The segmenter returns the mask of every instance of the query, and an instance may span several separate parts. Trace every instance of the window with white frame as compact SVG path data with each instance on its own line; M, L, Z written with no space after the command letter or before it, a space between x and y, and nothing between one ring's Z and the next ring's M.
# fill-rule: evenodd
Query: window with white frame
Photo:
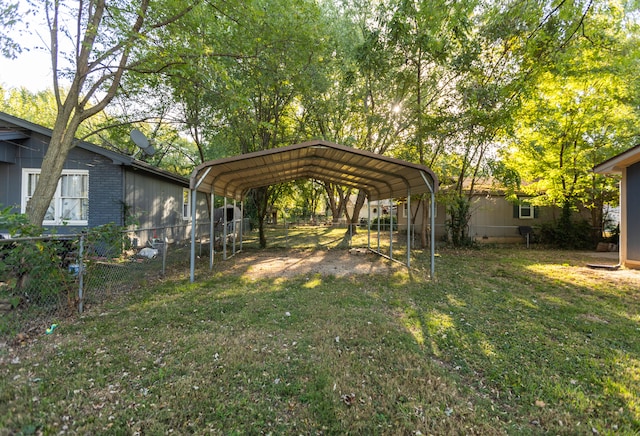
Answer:
M531 203L529 198L521 198L519 202L519 218L522 219L533 219L534 217L534 207Z
M183 219L186 220L190 219L191 215L191 199L190 190L183 187L182 204Z
M63 170L53 198L45 215L43 225L88 225L88 192L89 174L87 170ZM40 169L23 169L22 188L22 202L21 209L24 214L27 203L32 197L39 179L40 173Z

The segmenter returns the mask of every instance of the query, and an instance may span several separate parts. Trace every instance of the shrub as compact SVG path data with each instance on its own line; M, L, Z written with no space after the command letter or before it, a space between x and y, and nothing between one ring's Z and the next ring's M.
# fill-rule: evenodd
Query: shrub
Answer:
M90 229L87 234L87 238L86 251L88 256L99 257L110 259L119 258L127 250L131 249L132 245L130 240L127 236L124 228L113 223L109 223Z
M585 220L571 220L572 213L568 203L563 206L562 214L559 220L553 223L546 223L541 226L540 235L540 242L555 247L563 249L593 249L593 242L591 225Z
M74 250L74 241L53 236L42 236L42 227L30 225L26 215L12 212L10 208L0 209L0 228L6 229L10 236L22 238L18 240L6 241L0 245L0 275L5 283L3 287L2 296L14 301L18 300L24 303L36 303L40 305L57 304L69 299L73 281L73 277L68 271L68 254Z
M380 228L385 230L389 230L390 222L391 224L391 219L389 215L385 215L387 216L380 217ZM377 229L378 223L378 219L377 217L371 221L371 229ZM393 224L393 231L396 231L398 227L398 221L396 217L394 217Z
M447 212L450 218L445 222L450 235L453 246L458 247L468 247L473 245L473 240L469 235L469 222L471 218L471 204L468 198L463 196L455 196L447 205Z

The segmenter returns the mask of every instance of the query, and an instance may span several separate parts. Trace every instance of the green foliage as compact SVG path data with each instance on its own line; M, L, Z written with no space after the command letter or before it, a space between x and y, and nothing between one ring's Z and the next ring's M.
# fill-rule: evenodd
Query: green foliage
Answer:
M26 216L22 214L11 212L11 208L0 209L0 229L7 229L11 237L26 238L29 239L0 243L0 275L7 286L2 287L0 291L0 297L16 298L25 305L34 304L41 306L63 304L71 300L73 278L67 269L69 258L75 249L74 241L53 236L41 236L43 230L39 227L30 225Z
M574 249L593 250L598 241L594 241L592 227L586 220L579 219L579 220L572 219L572 213L570 205L568 203L563 206L561 216L556 222L550 223L543 223L540 230L540 242L550 246L562 249Z
M378 222L380 222L380 227L381 231L384 230L388 231L391 223L391 215L380 216L380 218L376 217L371 220L370 228L375 231L378 227ZM398 227L398 221L397 217L394 217L393 222L393 231L397 231Z
M90 258L95 257L111 259L116 259L122 256L125 251L131 249L132 244L126 233L126 228L117 225L113 223L109 223L89 229L86 236L86 256Z
M41 235L43 230L41 226L35 226L29 223L27 216L24 214L13 212L13 207L4 207L4 209L0 203L0 230L6 230L12 238L15 237L28 237Z
M543 194L544 204L562 206L567 202L578 202L593 211L591 226L597 228L602 226L602 210L605 204L616 204L616 180L595 174L591 170L595 165L637 144L640 123L637 88L637 64L629 59L637 59L637 25L627 25L627 20L633 21L616 2L591 3L582 16L581 28L590 30L563 42L562 49L553 54L553 62L532 81L523 100L511 132L504 136L509 145L501 150L504 166L509 171L518 173L522 192L531 195ZM507 180L510 191L516 190L512 178ZM559 26L562 22L554 21L553 26ZM501 175L509 174L502 170Z
M193 165L214 158L277 147L316 137L429 165L451 189L462 195L463 185L491 172L507 186L508 193L543 194L546 204L562 204L566 198L575 198L596 212L615 197L612 180L593 175L590 170L596 164L637 142L639 91L637 69L639 31L637 2L549 2L407 1L403 0L346 2L340 1L231 0L217 4L163 0L150 3L138 38L131 26L138 11L136 2L117 2L105 16L93 52L105 54L104 65L115 65L120 48L127 47L125 77L102 73L121 69L98 68L89 72L83 91L104 90L117 79L117 109L93 114L78 126L78 135L131 155L136 150L127 136L133 124L163 147L147 162L186 175ZM22 90L11 90L2 108L51 127L58 110L53 92L33 96ZM290 205L290 199L264 198L264 204L281 202L302 216L314 205ZM451 223L467 219L458 205L453 205ZM73 22L67 20L61 28L76 29ZM70 76L84 68L69 69Z
M10 89L1 96L0 103L0 110L51 129L54 125L57 111L55 96L51 90L46 90L33 92L23 87Z
M16 25L17 24L22 21L23 14L19 10L19 2L11 2L8 0L0 0L0 26L3 30L0 34L0 55L6 58L14 59L21 53L23 49L19 43L14 38L16 35L11 32Z
M458 247L470 246L473 242L468 233L469 227L469 222L471 218L471 203L468 197L461 195L457 195L447 201L447 212L449 216L446 223L453 246Z

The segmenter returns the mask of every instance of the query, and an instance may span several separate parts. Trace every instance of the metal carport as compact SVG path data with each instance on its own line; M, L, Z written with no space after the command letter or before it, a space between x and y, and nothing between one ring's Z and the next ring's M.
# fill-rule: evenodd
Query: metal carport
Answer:
M435 239L434 227L435 207L435 194L438 188L438 179L428 167L366 151L353 148L322 140L314 140L303 143L210 161L201 164L193 170L190 180L192 218L191 265L190 272L191 282L195 279L196 211L196 192L202 192L220 196L241 202L250 189L267 186L279 183L309 178L364 190L369 200L379 200L406 196L409 203L411 195L428 193L431 197L430 206L430 232L431 276L434 272L434 261Z

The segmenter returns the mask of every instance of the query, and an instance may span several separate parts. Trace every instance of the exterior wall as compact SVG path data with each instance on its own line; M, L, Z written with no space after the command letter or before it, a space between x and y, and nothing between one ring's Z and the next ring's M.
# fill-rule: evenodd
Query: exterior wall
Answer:
M548 207L536 207L534 218L519 218L518 207L501 196L477 196L472 200L471 211L472 215L469 225L469 236L479 242L508 243L519 243L525 240L518 230L522 226L526 226L534 229L544 223L550 222L557 218L556 213L560 212L556 208Z
M446 209L444 205L436 203L435 224L435 237L437 241L445 240L447 236L447 231L445 223L446 215ZM424 202L412 200L411 205L411 217L415 217L415 231L419 232L422 225L423 217L425 216L423 207L427 207L426 219L429 221L429 213L430 209L429 202ZM397 203L397 208L398 214L394 213L394 223L397 219L398 226L398 230L402 232L406 232L407 226L407 211L406 202L402 201Z
M126 168L124 179L124 199L122 206L134 220L136 229L151 229L147 233L137 232L143 240L137 242L143 245L148 241L157 238L162 239L166 238L170 243L187 240L191 237L191 219L183 219L183 189L188 189L189 185L187 181L182 184L159 177L139 170ZM209 234L210 228L207 195L199 192L197 196L197 216L198 234Z
M111 222L122 225L122 209L120 200L122 193L122 171L119 165L113 164L111 160L86 150L77 147L72 149L63 169L85 170L89 172L89 186L88 227L92 227ZM22 141L20 146L15 146L15 164L9 163L0 163L0 203L5 206L13 206L13 211L17 212L21 211L23 168L40 169L50 137L32 131L30 138ZM62 226L45 226L61 234L78 232L87 227L83 225L66 225Z
M626 168L626 179L625 183L626 187L623 200L626 207L624 214L624 220L626 224L625 234L620 236L625 238L626 251L626 255L623 261L626 267L640 268L640 201L637 200L640 198L640 161Z
M88 155L92 155L92 165L89 171L89 214L88 227L94 227L109 223L113 223L119 226L124 225L123 216L122 198L123 186L123 167L112 163L109 159L96 155L84 150L73 149Z
M476 241L482 243L524 243L525 239L519 232L519 226L525 226L532 227L536 231L542 224L552 222L560 217L561 211L558 207L537 207L533 218L518 218L518 207L500 195L477 195L472 199L471 210L472 215L469 224L469 235ZM447 217L445 205L436 204L435 235L437 241L447 240L447 228L446 223ZM406 231L407 220L405 202L398 205L400 211L399 220L399 229ZM417 227L421 226L424 213L420 210L417 214L415 223ZM422 203L411 201L412 214L416 214L416 207L423 207ZM580 215L587 220L588 214L583 210Z
M3 208L11 205L14 212L20 212L21 192L21 168L14 164L4 163L0 163L0 204Z
M126 224L125 219L127 214L133 214L138 217L138 228L179 227L172 234L156 235L151 230L149 238L167 237L171 240L184 240L191 230L190 220L184 220L182 210L182 191L190 185L187 179L158 172L152 167L147 170L139 164L133 165L130 157L111 152L91 144L84 143L71 150L64 166L64 170L82 170L88 172L88 216L85 223L73 225L44 226L59 233L75 233L90 227L111 223L121 226ZM0 126L11 132L6 140L0 140L0 205L13 207L13 212L20 212L22 200L23 169L40 169L51 138L47 129L7 115L8 121L1 112ZM197 207L199 220L209 222L206 195L198 193ZM208 225L198 226L199 234L208 234Z
M130 169L126 169L125 174L123 207L127 209L127 213L135 218L136 226L140 228L147 228L166 227L180 225L188 223L182 217L182 202L183 188L189 188L186 184L182 186L147 174L143 172Z
M33 133L31 137L24 140L12 141L12 143L3 143L3 148L8 149L12 149L12 154L15 158L15 163L6 163L0 164L0 203L6 206L12 206L14 212L20 212L22 181L22 168L40 168L49 139L47 137Z

